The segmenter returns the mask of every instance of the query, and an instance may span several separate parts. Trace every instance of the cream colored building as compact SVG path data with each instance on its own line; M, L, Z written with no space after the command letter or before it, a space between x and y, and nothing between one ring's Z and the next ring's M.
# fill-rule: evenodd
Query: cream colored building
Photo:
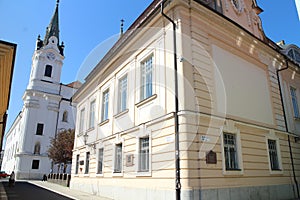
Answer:
M71 188L115 199L276 199L297 198L297 188L295 184L299 178L300 150L295 134L286 131L285 119L277 74L277 70L286 66L286 56L276 44L268 39L264 34L259 16L261 10L254 0L218 0L208 1L181 0L165 1L163 5L160 0L155 0L138 18L86 78L86 82L72 98L77 105L76 134L73 154Z

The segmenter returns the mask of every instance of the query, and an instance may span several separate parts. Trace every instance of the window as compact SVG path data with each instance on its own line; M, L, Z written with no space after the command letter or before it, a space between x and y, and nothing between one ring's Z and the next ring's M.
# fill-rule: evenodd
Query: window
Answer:
M118 103L119 103L118 107L118 111L120 112L124 111L127 107L127 75L124 76L124 77L119 80L119 99Z
M104 121L108 119L108 114L109 98L109 90L105 90L107 91L103 92L102 105L102 116L101 121Z
M44 76L49 77L51 77L52 73L52 66L50 65L46 65L45 70Z
M39 160L33 160L32 163L32 169L39 169Z
M276 140L274 140L268 139L268 148L269 152L270 166L272 170L280 170L278 158L276 143Z
M298 90L294 89L296 88L290 87L290 90L292 102L294 113L294 117L296 118L300 118L299 109L297 97L296 92Z
M80 112L80 118L79 127L79 131L80 133L83 132L84 122L85 109L82 109Z
M37 142L34 147L34 154L40 154L40 144L41 143Z
M224 147L225 164L226 170L239 170L238 161L237 149L236 140L236 134L224 133L223 137Z
M299 51L298 51L295 49L290 49L288 52L288 56L294 60L295 61L299 63L300 63L300 55Z
M102 174L103 172L103 148L101 148L99 149L98 158L98 167L97 172L98 174Z
M63 112L62 120L63 122L67 122L68 120L68 112L66 111Z
M86 152L86 160L85 164L86 162L85 169L85 174L88 174L89 172L89 164L90 156L90 152Z
M140 143L139 150L139 171L149 171L149 137L145 138L140 138L139 145Z
M43 132L44 124L40 123L37 124L36 135L43 135Z
M141 100L143 100L153 95L152 91L153 87L152 83L153 73L153 68L152 64L153 56L150 57L141 63L141 92L140 96Z
M76 155L76 161L75 174L78 174L79 166L79 155Z
M90 105L90 109L89 124L89 128L93 128L94 127L95 119L95 100L91 102Z
M207 5L213 9L221 13L222 13L222 7L221 0L197 0L195 1L199 1Z
M117 144L115 147L115 157L114 172L117 173L121 173L122 169L122 142L121 144Z

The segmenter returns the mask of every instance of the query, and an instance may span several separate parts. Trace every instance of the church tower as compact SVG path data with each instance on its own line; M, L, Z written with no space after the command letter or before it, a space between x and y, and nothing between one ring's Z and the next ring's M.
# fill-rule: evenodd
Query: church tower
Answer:
M58 7L59 5L57 0L56 8L53 16L48 27L47 26L45 37L42 41L39 34L36 44L36 50L34 53L32 60L32 66L30 78L29 83L27 89L30 90L42 90L46 92L57 93L59 88L53 86L60 83L61 72L64 58L64 46L63 41L59 46L59 28Z
M70 129L74 129L75 125L73 116L77 116L75 108L71 103L71 98L80 85L76 82L65 84L61 84L61 75L64 57L64 43L59 43L60 39L59 34L59 1L57 1L55 11L47 28L45 36L43 40L38 36L34 53L32 59L31 72L28 85L23 96L23 100L24 104L22 110L17 117L7 134L7 139L5 153L4 157L5 163L2 169L8 172L15 171L17 179L37 179L41 180L44 174L49 174L50 170L59 174L63 171L56 171L61 168L53 167L58 164L52 162L49 158L47 152L50 146L51 138L55 138L58 132Z

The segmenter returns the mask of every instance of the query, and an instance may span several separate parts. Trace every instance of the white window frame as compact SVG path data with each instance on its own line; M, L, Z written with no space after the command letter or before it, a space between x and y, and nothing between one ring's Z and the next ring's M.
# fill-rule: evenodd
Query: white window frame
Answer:
M85 119L84 121L85 117L85 108L83 108L80 110L79 117L79 133L82 133L84 131L84 127Z
M113 169L113 174L116 175L121 175L122 177L123 173L123 167L124 169L123 162L123 158L124 144L122 143L116 143L114 146L114 159L113 164L114 162ZM117 150L118 146L121 146L121 159L119 165L120 163L120 171L116 171L116 166L118 157L117 156Z
M234 121L230 120L226 120L226 125L223 127L221 137L221 143L222 159L222 163L223 175L243 175L244 173L243 162L242 153L241 142L240 131L239 129L235 127ZM237 154L238 169L236 170L231 169L229 170L226 169L226 163L224 145L224 132L226 135L226 133L235 135L236 146Z
M142 101L150 97L154 94L154 57L153 53L152 53L143 60L140 63L140 101ZM149 70L147 63L147 62L151 60L151 69ZM151 93L148 93L148 89L146 88L149 86L151 86ZM151 80L149 81L148 79L150 78ZM151 81L151 85L150 83Z
M290 86L290 93L292 108L293 108L294 118L295 118L299 119L300 117L300 113L298 101L297 94L297 88L296 88L292 86Z
M128 103L127 105L128 101L128 75L126 74L120 78L118 82L118 113L125 111L127 108L128 110ZM124 84L123 80L126 80L126 87L122 84ZM125 99L124 96L124 92L125 94Z
M84 173L85 175L89 175L90 173L90 164L91 154L88 150L86 153L85 151L85 161L84 165L85 163L85 168ZM89 155L89 158L87 158L87 155Z
M95 119L96 114L95 116L96 112L96 101L95 99L90 102L90 106L89 121L89 129L91 129L95 127L95 121L96 117Z
M270 174L283 174L283 170L282 161L279 139L273 131L271 131L269 135L266 136L266 147L268 159L269 167ZM274 140L276 143L277 157L279 169L275 170L274 171L271 167L271 164L269 152L269 147L268 140Z
M80 162L80 154L76 154L76 158L75 169L75 173L74 171L75 175L77 175L79 174Z
M144 124L140 126L140 129L137 136L136 137L137 141L136 146L136 155L139 155L137 156L136 171L136 176L152 176L152 143L151 130L147 129L146 125ZM141 160L140 152L140 148L141 144L140 143L142 138L149 138L149 152L148 163L149 161L148 171L142 171L140 167Z
M139 139L139 159L138 157L139 162L138 164L139 172L149 172L150 168L149 170L150 162L149 163L150 159L150 138L148 137L142 137L140 138ZM141 145L143 145L143 141L147 139L148 139L148 147L144 149L145 148ZM148 155L142 155L142 151L148 151L147 154ZM145 161L148 163L145 165L141 162Z
M101 122L105 121L109 119L109 101L110 91L108 87L107 89L103 91L102 96L102 103L101 118ZM106 96L107 93L107 98Z
M104 148L102 147L98 149L98 154L97 158L98 156L97 163L97 175L103 175L104 163L103 165L104 161L103 163L104 159ZM101 172L99 172L100 170L99 171L100 167L100 163L101 161L102 169L101 167ZM100 152L101 153L102 150L102 156L101 156Z

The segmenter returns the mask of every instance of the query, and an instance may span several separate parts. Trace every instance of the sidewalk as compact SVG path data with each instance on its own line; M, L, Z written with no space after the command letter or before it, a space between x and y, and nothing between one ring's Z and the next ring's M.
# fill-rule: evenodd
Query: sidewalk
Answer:
M73 190L68 187L62 186L61 185L45 181L46 182L41 181L29 180L27 182L43 188L51 191L76 200L111 200L111 199L104 197L98 196L91 194L83 192L77 190Z

